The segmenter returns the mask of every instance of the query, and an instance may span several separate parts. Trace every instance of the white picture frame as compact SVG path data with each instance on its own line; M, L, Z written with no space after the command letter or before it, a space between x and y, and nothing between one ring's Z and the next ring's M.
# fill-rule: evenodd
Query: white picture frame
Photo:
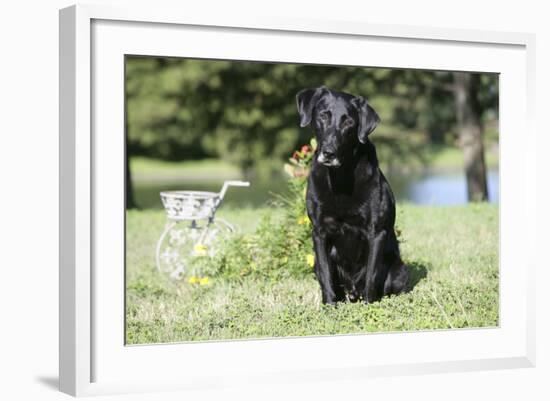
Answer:
M535 299L534 288L535 252L528 252L533 245L536 210L526 202L535 192L535 134L532 127L534 107L534 34L491 32L346 22L252 17L228 18L186 14L184 10L79 5L60 10L60 390L76 396L241 385L249 382L266 383L373 377L379 376L535 366ZM500 324L498 328L339 336L156 345L126 347L124 343L123 276L124 268L120 214L123 209L123 147L123 111L122 94L123 54L135 54L328 63L365 65L364 52L349 52L363 47L377 55L367 63L371 66L497 72L501 74L500 123L501 153ZM336 363L339 353L361 349L369 356L349 363ZM320 56L297 49L300 43L314 49L321 42L335 50L331 56ZM378 352L391 343L394 353ZM188 47L181 45L181 37L190 38ZM411 50L424 57L409 57ZM219 46L220 35L224 35L224 46ZM514 167L509 159L514 148ZM320 348L324 350L323 358L318 357ZM111 135L93 134L108 131ZM525 132L520 137L512 132Z

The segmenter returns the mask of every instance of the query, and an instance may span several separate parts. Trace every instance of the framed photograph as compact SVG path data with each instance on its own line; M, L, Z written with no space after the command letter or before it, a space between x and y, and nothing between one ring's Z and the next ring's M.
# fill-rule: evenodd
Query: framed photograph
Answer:
M535 366L534 242L535 136L531 126L534 96L534 36L526 34L375 25L366 23L243 17L236 19L136 8L116 9L103 6L75 6L60 10L60 390L78 395L176 390L264 383L322 380Z

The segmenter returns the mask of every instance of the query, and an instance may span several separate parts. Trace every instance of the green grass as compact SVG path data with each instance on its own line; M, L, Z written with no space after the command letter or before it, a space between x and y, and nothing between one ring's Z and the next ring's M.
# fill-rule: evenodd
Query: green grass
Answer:
M239 178L243 175L238 167L222 160L218 159L207 159L183 161L167 161L144 157L130 157L130 169L135 180L142 181L157 181L159 178L165 180L175 179L182 180L193 180L202 181L210 179L218 180Z
M305 277L287 277L277 280L263 280L255 276L231 279L220 276L211 277L208 285L202 286L181 281L174 282L157 272L154 263L154 246L164 224L164 211L129 211L127 215L127 312L127 344L292 336L344 334L389 331L418 330L498 326L498 205L483 204L448 207L428 207L399 204L397 221L403 258L410 267L413 287L407 294L385 298L380 302L366 306L362 304L344 304L334 307L321 306L319 288L312 272ZM244 233L254 231L261 213L274 213L268 209L227 210L222 207L218 215L238 224Z
M461 149L455 147L428 145L432 149L426 153L429 155L428 162L428 167L437 170L460 170L464 168L464 162L463 153ZM499 164L499 160L498 149L495 149L491 144L486 144L485 158L486 164L488 168L498 168Z
M398 171L405 175L416 172L462 172L464 168L464 159L463 152L459 147L431 144L420 144L421 153L416 153L411 150L412 154L408 159L400 160L394 160L386 155L382 155L380 163L384 171ZM485 148L485 161L487 169L498 169L499 163L498 145L495 141L486 143ZM391 166L387 163L391 161Z

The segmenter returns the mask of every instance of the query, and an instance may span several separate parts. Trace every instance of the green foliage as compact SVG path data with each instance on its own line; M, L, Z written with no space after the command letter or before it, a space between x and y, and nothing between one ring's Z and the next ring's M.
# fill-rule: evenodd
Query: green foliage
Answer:
M315 140L311 140L309 145L303 145L299 150L294 152L286 169L293 178L288 181L288 190L285 195L278 194L272 206L278 206L282 212L276 217L269 213L262 216L254 233L239 234L228 238L221 246L216 255L205 262L206 258L195 258L194 264L191 269L205 275L215 275L233 279L252 277L258 279L275 281L290 277L303 277L311 274L314 257L311 236L311 224L306 213L305 201L307 173L316 145Z
M174 160L210 157L220 157L246 171L252 168L270 171L294 148L307 141L311 134L310 128L299 129L294 95L301 89L323 85L366 97L379 113L383 122L377 133L379 153L399 146L395 160L414 158L422 149L421 145L430 142L452 142L454 135L454 109L453 96L450 90L451 74L446 72L356 67L339 67L316 65L279 64L133 56L127 56L126 64L127 130L129 153ZM484 74L481 80L480 103L488 118L496 118L498 103L498 79L496 74ZM403 132L420 134L420 142L408 135L400 135L399 141L395 140L396 134Z
M200 272L200 276L222 277L226 279L239 280L250 278L267 281L277 281L285 278L294 277L298 278L308 276L312 274L313 249L311 239L311 225L305 213L305 178L301 177L289 181L290 190L287 195L278 197L276 204L280 206L279 213L275 215L269 212L259 215L259 223L254 232L240 233L227 238L221 245L217 254L211 258L199 257L193 259L191 267L192 272Z

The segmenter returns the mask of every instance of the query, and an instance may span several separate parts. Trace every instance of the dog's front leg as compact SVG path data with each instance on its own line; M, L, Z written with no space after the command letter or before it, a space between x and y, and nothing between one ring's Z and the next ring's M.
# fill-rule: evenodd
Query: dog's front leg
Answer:
M381 298L382 294L380 286L380 277L376 277L380 271L380 265L382 261L382 255L387 234L386 231L381 231L370 238L368 245L368 255L366 273L365 287L363 296L364 302L369 303L379 300Z
M343 300L338 290L335 285L334 274L334 270L331 265L328 255L328 249L326 237L323 233L315 232L313 235L313 239L315 254L315 273L320 284L322 295L322 302L325 304L329 304L333 305L337 302Z

